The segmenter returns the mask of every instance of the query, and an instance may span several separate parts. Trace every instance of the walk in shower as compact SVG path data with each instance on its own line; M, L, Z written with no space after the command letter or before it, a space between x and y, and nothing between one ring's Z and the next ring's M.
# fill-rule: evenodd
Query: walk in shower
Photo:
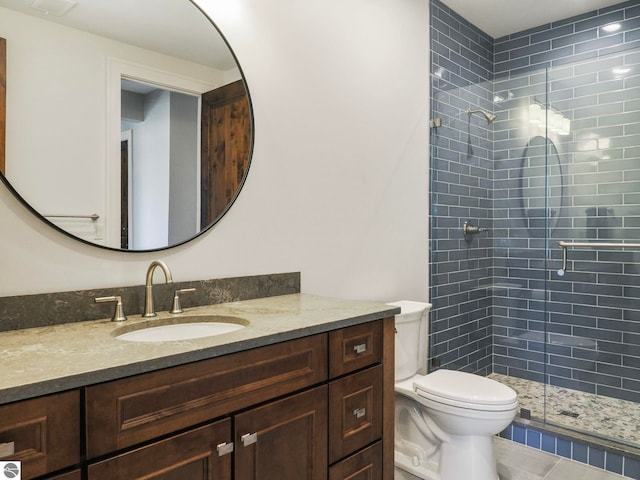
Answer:
M503 118L494 129L494 260L501 265L494 270L494 373L537 382L530 385L532 399L522 399L536 417L597 435L633 444L639 443L640 401L640 277L640 251L635 248L640 238L640 71L640 51L631 51L494 82L495 99L506 98L496 109ZM503 249L495 247L502 239L506 241ZM521 391L527 383L518 382ZM588 397L577 392L595 394Z
M564 434L602 440L605 445L616 444L636 455L640 452L640 47L640 10L633 2L496 40L471 25L460 16L436 0L431 3L432 92L430 290L433 306L431 322L431 367L458 369L489 375L517 389L525 416ZM624 33L602 29L619 19ZM468 114L469 109L489 112L495 118Z

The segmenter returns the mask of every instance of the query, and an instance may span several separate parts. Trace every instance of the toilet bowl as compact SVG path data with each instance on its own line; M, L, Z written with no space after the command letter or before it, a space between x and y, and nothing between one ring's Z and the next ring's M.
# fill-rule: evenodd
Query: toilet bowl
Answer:
M439 370L425 375L427 352L427 317L431 304L401 301L390 304L401 308L401 312L396 318L395 449L396 478L411 480L498 480L492 437L509 425L515 416L518 404L516 391L493 380L470 373L448 370Z

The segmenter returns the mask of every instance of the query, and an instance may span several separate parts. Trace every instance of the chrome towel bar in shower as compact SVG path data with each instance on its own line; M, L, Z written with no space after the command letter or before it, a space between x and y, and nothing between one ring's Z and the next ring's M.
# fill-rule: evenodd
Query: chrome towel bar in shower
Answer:
M567 269L567 250L570 248L612 248L623 249L625 248L640 249L640 243L625 243L603 242L573 242L559 241L558 244L562 249L562 268L556 272L559 276L563 276Z

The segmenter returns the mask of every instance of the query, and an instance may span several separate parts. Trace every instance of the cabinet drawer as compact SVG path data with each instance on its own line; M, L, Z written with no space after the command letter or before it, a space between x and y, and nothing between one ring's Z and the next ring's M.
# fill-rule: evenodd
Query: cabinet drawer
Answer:
M0 443L14 443L14 453L0 459L21 461L22 479L28 479L71 466L80 461L80 398L79 391L72 391L43 397L0 406Z
M217 445L231 443L231 420L225 420L182 434L152 444L101 462L88 466L88 480L130 480L148 478L168 480L172 479L205 480L231 480L231 453L219 455Z
M329 471L329 480L382 480L382 442L377 443L351 456L332 466Z
M342 378L330 383L329 392L329 463L333 463L382 437L382 365L378 366Z
M383 343L382 321L375 321L338 330L330 333L329 342L330 377L333 378L356 370L382 361L383 355L382 347Z
M189 364L89 387L86 391L87 427L87 450L89 459L182 429L326 380L327 376L327 336L323 334L290 341Z
M47 480L81 480L81 471L79 470L74 470L74 471L62 474L56 475L51 477L47 477Z

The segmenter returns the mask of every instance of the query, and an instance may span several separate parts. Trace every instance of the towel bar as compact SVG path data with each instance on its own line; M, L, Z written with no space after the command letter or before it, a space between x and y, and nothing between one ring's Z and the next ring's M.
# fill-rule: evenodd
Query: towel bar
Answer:
M640 243L626 243L604 242L573 242L559 241L558 244L562 249L562 268L556 272L559 276L563 276L567 269L567 249L572 248L615 248L622 249L627 248L640 249Z

